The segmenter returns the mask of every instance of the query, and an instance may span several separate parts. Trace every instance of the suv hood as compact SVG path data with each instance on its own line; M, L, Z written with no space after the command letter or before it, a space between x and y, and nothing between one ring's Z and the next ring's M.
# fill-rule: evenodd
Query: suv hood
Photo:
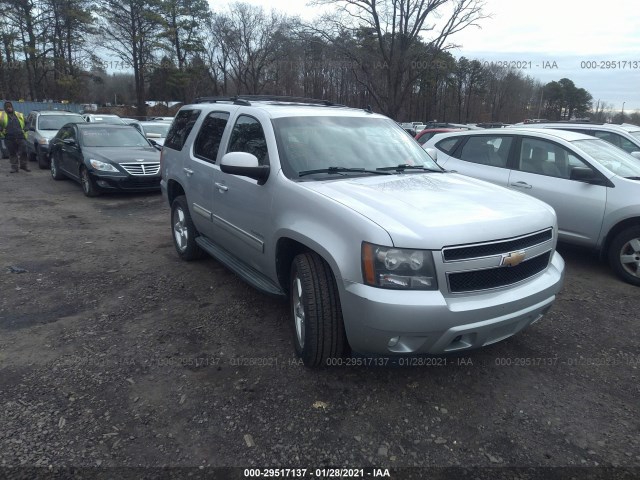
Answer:
M300 182L301 186L331 198L370 219L388 232L395 246L402 248L417 248L438 250L445 246L495 240L517 236L556 226L556 216L552 207L532 197L479 180L452 173L437 173L417 174L411 173L402 175L365 177L317 182Z

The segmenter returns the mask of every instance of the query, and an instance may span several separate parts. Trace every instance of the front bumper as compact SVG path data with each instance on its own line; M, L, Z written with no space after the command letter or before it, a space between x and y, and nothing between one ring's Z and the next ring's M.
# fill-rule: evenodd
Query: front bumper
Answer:
M512 336L538 320L549 310L562 286L564 279L564 261L556 251L546 270L535 277L516 285L489 292L445 296L439 291L403 291L379 289L356 283L346 284L341 294L342 308L346 331L351 348L357 353L386 355L407 354L443 354L487 346Z
M99 188L106 190L135 191L158 191L160 188L160 175L139 176L122 173L118 174L110 172L101 172L94 170L89 172Z

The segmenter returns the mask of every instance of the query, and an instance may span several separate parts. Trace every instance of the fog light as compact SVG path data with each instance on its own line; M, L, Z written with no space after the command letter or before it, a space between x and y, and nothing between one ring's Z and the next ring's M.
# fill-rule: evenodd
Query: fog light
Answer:
M103 187L108 187L109 185L106 181L102 180L98 180L97 183L98 186Z
M393 347L397 345L399 341L400 336L395 336L397 337L393 337L389 340L388 345L389 347Z

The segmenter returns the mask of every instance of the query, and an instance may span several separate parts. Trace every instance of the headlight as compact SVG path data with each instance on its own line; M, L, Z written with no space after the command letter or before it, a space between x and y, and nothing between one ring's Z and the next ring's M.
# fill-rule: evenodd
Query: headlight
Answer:
M89 159L89 162L92 167L97 170L102 171L114 172L118 172L118 170L112 165L111 164L100 161L93 159Z
M40 138L38 141L39 144L44 145L48 145L49 141L47 138Z
M368 285L381 288L415 290L437 290L437 282L433 260L431 252L426 250L401 249L381 246L363 242L362 247L362 266L364 282Z

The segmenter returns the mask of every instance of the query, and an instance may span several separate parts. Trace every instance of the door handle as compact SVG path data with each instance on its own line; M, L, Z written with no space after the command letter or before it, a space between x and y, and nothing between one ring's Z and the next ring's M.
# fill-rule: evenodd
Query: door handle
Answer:
M194 172L194 171L188 168L183 168L183 169L187 176L191 176Z
M222 183L216 182L215 185L219 190L220 192L224 192L228 191L228 187Z
M522 181L518 181L520 182L511 183L510 185L514 187L527 189L531 189L532 187L532 186Z

